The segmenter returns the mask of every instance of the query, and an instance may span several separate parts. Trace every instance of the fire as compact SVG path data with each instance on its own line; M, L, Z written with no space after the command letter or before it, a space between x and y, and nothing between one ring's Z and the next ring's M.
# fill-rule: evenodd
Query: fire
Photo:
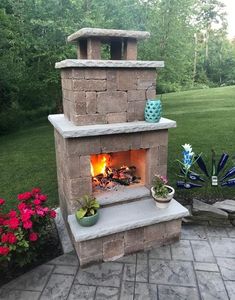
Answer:
M109 164L110 159L110 155L106 154L100 154L96 155L92 155L91 158L91 165L90 163L91 169L91 173L92 177L96 176L100 174L106 175L105 174L105 170L106 168Z

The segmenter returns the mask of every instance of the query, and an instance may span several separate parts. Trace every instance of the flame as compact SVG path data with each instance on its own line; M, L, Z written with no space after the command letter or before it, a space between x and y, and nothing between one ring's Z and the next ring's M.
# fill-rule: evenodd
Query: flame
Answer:
M106 154L99 154L97 155L92 155L91 158L91 165L90 163L91 169L91 174L93 177L97 175L101 174L105 175L105 170L107 165L108 166L110 159L110 155Z

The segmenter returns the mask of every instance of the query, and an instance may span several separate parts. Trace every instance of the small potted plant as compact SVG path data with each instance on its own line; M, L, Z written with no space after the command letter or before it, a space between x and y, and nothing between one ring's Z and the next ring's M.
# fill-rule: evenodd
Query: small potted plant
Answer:
M78 201L81 206L76 212L76 218L79 224L86 227L91 226L97 223L99 217L99 213L98 210L100 206L96 198L92 196L86 195L84 195L81 200L80 198Z
M155 175L154 179L153 180L153 185L151 188L151 192L154 199L156 203L156 206L160 208L167 208L174 195L175 191L174 188L168 185L166 185L167 181L167 179L163 176Z

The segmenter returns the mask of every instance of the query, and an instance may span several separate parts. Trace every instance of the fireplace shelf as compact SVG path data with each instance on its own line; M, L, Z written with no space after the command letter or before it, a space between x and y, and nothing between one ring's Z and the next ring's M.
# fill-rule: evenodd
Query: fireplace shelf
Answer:
M188 216L188 210L185 208L175 200L172 200L170 206L166 209L158 209L155 205L155 201L151 198L147 199L125 204L102 208L100 210L100 216L99 220L97 224L91 227L83 227L78 224L76 220L75 215L68 215L68 222L74 238L76 242L84 241L101 237L120 232L154 224L168 221Z
M176 122L172 120L165 118L161 118L158 123L150 123L143 121L126 122L122 123L105 124L85 125L81 126L77 126L72 123L65 118L64 114L57 114L55 115L49 115L48 118L51 123L59 132L64 138L70 138L83 137L94 136L107 135L127 133L142 132L149 131L162 130L176 127Z

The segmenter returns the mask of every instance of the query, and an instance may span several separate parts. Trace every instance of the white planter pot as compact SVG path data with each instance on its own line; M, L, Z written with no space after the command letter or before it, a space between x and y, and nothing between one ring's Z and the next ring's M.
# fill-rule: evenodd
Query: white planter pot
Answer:
M166 198L162 198L155 195L155 192L152 186L151 189L152 196L154 199L156 203L156 206L159 208L167 208L169 206L170 202L172 199L174 195L175 191L173 187L166 185L165 185L170 191L167 196Z

